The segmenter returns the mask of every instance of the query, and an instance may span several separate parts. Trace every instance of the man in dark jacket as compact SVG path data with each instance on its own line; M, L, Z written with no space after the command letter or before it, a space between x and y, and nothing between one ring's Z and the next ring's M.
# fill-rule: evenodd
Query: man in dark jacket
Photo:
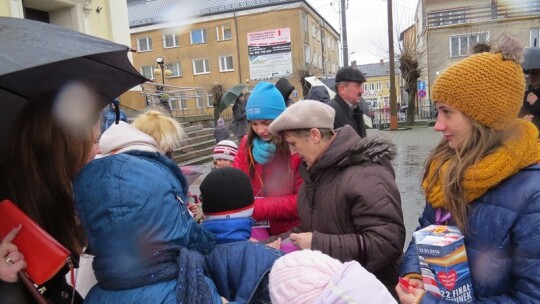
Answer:
M349 125L333 131L334 110L326 104L310 100L305 100L296 103L284 111L270 126L271 134L282 136L289 145L292 152L296 152L304 159L299 169L304 182L298 192L298 213L300 225L288 233L281 235L282 239L288 237L294 245L302 249L318 250L343 262L355 260L371 272L386 286L390 293L396 296L395 286L398 279L398 262L401 256L405 238L405 228L403 222L400 194L395 181L395 175L391 162L395 154L395 146L386 140L375 137L361 139Z
M366 80L361 71L352 67L343 67L336 74L336 97L328 103L335 111L334 129L342 127L345 125L350 125L360 137L366 137L366 130L363 119L363 114L362 109L358 106L363 90L363 86L362 85Z

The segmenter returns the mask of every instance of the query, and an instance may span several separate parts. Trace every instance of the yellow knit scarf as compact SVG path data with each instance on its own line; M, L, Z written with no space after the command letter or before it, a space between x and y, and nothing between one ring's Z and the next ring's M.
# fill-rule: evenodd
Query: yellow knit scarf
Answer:
M518 135L511 138L504 143L498 150L488 155L465 171L463 183L464 193L466 201L470 203L481 196L507 178L515 174L521 169L533 164L540 162L540 141L538 141L538 131L535 126L531 123L520 120L515 126L519 130ZM446 206L443 183L444 178L448 169L449 161L441 165L441 161L433 161L429 168L429 175L422 181L422 186L426 194L426 200L435 208L441 208ZM428 189L429 181L434 178L436 170L440 170L439 179L433 183L431 188Z

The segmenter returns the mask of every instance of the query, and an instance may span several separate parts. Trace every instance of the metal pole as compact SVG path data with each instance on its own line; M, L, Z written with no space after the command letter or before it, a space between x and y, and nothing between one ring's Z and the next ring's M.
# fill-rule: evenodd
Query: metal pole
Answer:
M392 0L387 0L388 18L388 30L389 52L389 57L390 79L390 129L395 130L398 128L397 115L396 84L395 81L395 75L394 52L393 29Z
M348 45L347 38L346 17L346 0L341 0L340 13L341 11L341 26L342 46L343 66L347 66L349 65L348 58Z

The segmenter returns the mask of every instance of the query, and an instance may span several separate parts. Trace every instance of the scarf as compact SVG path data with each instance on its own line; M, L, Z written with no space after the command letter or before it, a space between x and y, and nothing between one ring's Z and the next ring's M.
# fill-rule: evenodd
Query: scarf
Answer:
M256 137L253 141L253 145L252 152L254 160L258 163L264 165L268 163L272 158L276 149L276 145L270 141L263 141L260 137Z
M247 241L251 236L251 229L255 222L252 218L232 218L228 219L216 219L208 220L204 221L201 225L211 232L217 236L217 242L218 244L234 242L241 241Z
M517 122L516 127L518 134L505 141L502 146L492 153L486 156L477 163L466 169L463 179L463 184L465 199L469 203L482 196L490 189L496 186L501 182L524 168L540 161L540 145L537 139L538 135L538 131L532 123L521 120ZM426 194L427 201L435 208L444 208L446 205L443 181L448 171L449 161L442 163L438 160L435 160L430 164L428 176L422 181L422 187ZM428 188L430 180L433 180L436 171L440 171L439 178L434 182L432 187Z

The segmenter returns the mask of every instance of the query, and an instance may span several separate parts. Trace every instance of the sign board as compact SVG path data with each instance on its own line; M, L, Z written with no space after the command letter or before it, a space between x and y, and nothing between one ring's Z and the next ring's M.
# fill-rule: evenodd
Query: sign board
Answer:
M418 90L418 96L421 98L425 98L427 94L425 90Z
M247 33L250 75L250 79L254 80L258 80L285 77L290 76L293 72L291 49L291 44L290 27L270 30Z
M425 91L426 89L426 82L424 81L419 81L417 84L417 89L420 93L420 91Z

